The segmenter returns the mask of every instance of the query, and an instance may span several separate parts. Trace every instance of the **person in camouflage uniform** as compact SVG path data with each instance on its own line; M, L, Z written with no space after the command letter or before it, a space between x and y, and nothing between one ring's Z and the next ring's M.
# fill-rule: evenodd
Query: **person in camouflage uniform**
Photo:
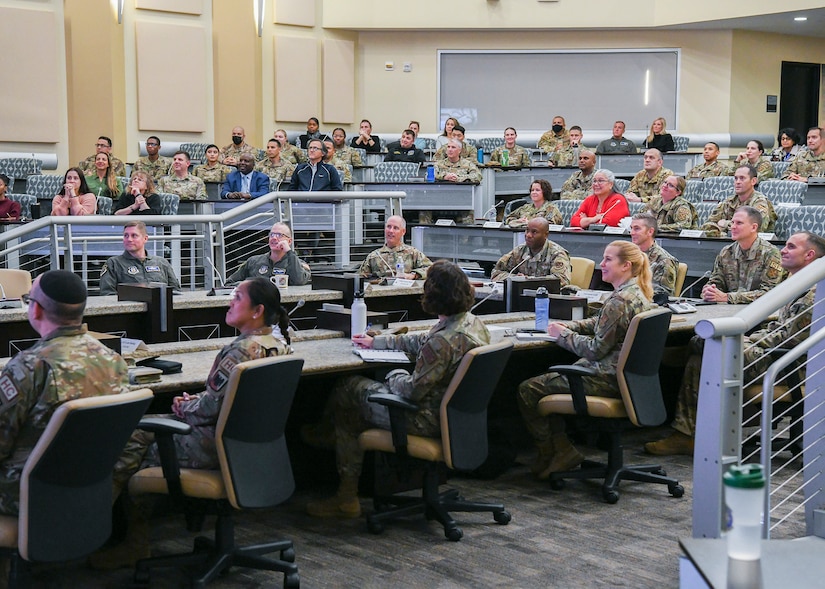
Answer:
M161 144L160 139L156 136L149 136L146 141L146 146L147 156L138 158L134 164L131 172L143 171L147 173L152 177L153 181L157 181L162 177L169 174L172 164L172 159L158 154Z
M510 212L505 219L505 224L511 227L522 227L526 226L529 220L537 217L545 218L551 224L559 225L563 224L563 217L558 208L552 200L552 187L548 180L540 179L532 182L530 186L530 196L531 202L525 204Z
M815 294L815 286L780 309L778 320L769 322L762 328L745 337L743 341L743 383L748 383L759 377L773 360L768 354L775 347L794 347L808 337ZM671 425L675 431L669 436L661 440L645 444L645 449L649 454L662 455L693 454L701 368L704 340L695 335L689 343L689 355L678 397L675 418ZM825 254L825 241L820 236L804 231L791 235L781 253L781 267L790 274L794 274Z
M651 212L656 218L659 231L678 232L684 229L696 229L698 225L698 215L694 206L682 196L686 185L685 179L677 176L668 176L661 185L659 196L652 197L647 204L647 211Z
M557 345L580 356L576 364L595 370L598 376L584 378L584 385L589 395L619 397L616 365L631 319L641 312L655 308L652 299L651 275L647 258L636 245L625 241L613 241L606 248L600 265L603 281L613 285L614 289L596 316L577 321L553 322L548 325L548 334L557 338ZM528 430L538 448L538 456L532 467L533 473L540 479L548 479L551 473L572 469L582 462L583 457L570 442L566 435L564 418L560 415L542 416L538 413L538 403L546 395L570 393L567 377L551 372L523 381L518 388L518 405Z
M645 151L643 163L643 169L634 176L630 183L628 191L625 195L628 201L635 202L648 202L650 198L659 194L661 185L667 177L675 175L672 171L663 167L663 160L661 152L657 149L653 148Z
M79 163L78 167L82 170L85 175L94 174L96 170L95 165L95 158L97 154L102 153L108 154L110 158L110 164L116 177L126 177L126 169L124 163L119 159L111 155L112 141L109 137L104 136L100 136L97 141L95 154L91 155Z
M404 278L411 279L424 279L432 263L427 256L412 246L404 244L403 238L406 233L406 223L403 217L395 215L387 219L384 230L385 238L385 244L380 248L370 252L359 268L359 274L364 277L391 277L396 275L396 264L400 257L404 265Z
M79 276L65 270L51 270L35 278L28 301L28 321L41 337L32 347L19 353L11 359L0 374L0 507L0 514L18 515L20 476L28 458L58 406L71 399L120 393L129 386L126 361L89 334L82 322L87 297L86 288Z
M774 177L773 168L770 161L763 157L764 151L764 147L761 141L757 140L750 140L746 146L746 151L739 154L728 169L726 175L731 176L735 175L737 169L744 164L748 164L756 169L758 182L761 182Z
M218 162L220 153L218 146L211 144L206 147L205 153L206 163L193 167L192 175L201 179L203 182L218 183L222 184L226 179L227 175L235 169Z
M687 175L688 178L702 178L724 176L728 174L728 167L725 163L718 161L720 150L719 145L714 142L709 142L704 145L703 152L704 163L694 166Z
M288 141L288 137L286 131L282 129L277 129L274 134L274 138L278 140L282 145L281 158L295 165L307 162L308 158L305 151L293 145Z
M808 149L799 153L790 164L783 174L782 179L792 180L806 182L809 177L813 177L825 176L825 142L822 137L823 129L818 127L812 127L807 134L807 145Z
M254 160L258 160L258 149L245 142L245 130L241 126L237 126L232 129L232 143L222 148L220 158L221 163L230 166L236 166L239 160L240 155L246 153L251 154Z
M492 151L488 165L498 165L510 167L525 167L532 166L532 161L530 153L522 147L516 144L517 134L516 130L512 127L507 127L504 132L504 145L497 147ZM504 152L507 152L506 158L507 162L504 162Z
M575 172L566 180L562 186L560 196L562 200L582 200L592 193L592 182L595 171L596 157L592 151L588 150L583 150L579 152L578 164L579 170Z
M570 147L570 135L566 128L566 123L563 117L556 116L552 118L551 129L544 133L537 142L537 147L545 153L551 154L550 159L551 165L555 165L553 161L554 154Z
M334 158L338 163L360 167L364 166L363 159L358 149L350 147L346 145L346 133L341 127L333 129L332 139L335 150Z
M151 282L160 282L176 290L180 290L180 283L171 265L162 257L149 255L146 251L145 246L148 241L148 236L146 225L139 221L131 221L124 226L123 235L124 252L120 255L111 257L106 261L101 271L100 284L100 295L107 295L117 294L117 284L147 284Z
M358 347L402 350L416 357L414 373L401 369L391 370L382 383L362 376L346 376L337 381L330 399L329 411L334 421L336 444L336 458L340 484L336 495L328 499L310 502L307 506L308 514L318 517L359 517L361 513L357 492L363 457L358 441L359 433L373 427L389 429L389 417L386 408L368 401L370 395L376 393L394 393L419 405L419 411L408 419L408 432L415 435L438 436L440 431L439 415L442 398L459 363L469 350L490 343L490 335L483 323L468 311L474 303L474 292L466 276L457 265L441 260L429 267L421 305L425 311L438 315L439 321L429 332L400 335L380 335L373 338L365 334L355 334L352 339Z
M491 281L504 281L518 266L518 272L514 275L522 275L532 277L540 277L551 276L559 279L561 287L570 285L572 270L568 252L556 243L548 239L548 221L541 217L536 217L528 222L525 232L525 244L517 247L500 258L491 272Z
M760 212L761 218L760 232L771 232L774 228L777 215L772 204L764 194L756 191L757 179L757 170L746 163L737 169L734 178L734 195L719 204L700 228L708 237L717 237L726 235L735 211L742 206L751 206Z
M280 274L288 275L290 285L301 286L306 284L310 281L311 275L310 267L298 257L292 246L292 236L290 228L285 223L275 223L269 232L268 241L270 252L251 257L238 268L227 280L227 284L234 284L257 276L269 279Z
M296 166L281 157L281 143L276 139L270 139L267 143L266 151L267 157L260 161L256 164L254 170L265 174L278 182L282 182L290 178Z
M480 172L475 162L462 156L462 142L457 139L451 139L445 147L447 156L443 159L437 160L435 164L435 179L440 181L463 182L472 182L477 183L481 181L482 177Z
M460 142L459 158L462 160L468 160L475 164L477 156L477 150L465 142L463 132L454 130L452 139L455 139ZM437 162L441 160L448 159L448 143L438 148L433 156L433 161Z
M188 169L190 162L190 158L188 153L184 151L177 151L173 157L173 174L162 177L157 184L158 190L164 193L177 194L181 200L205 200L207 197L204 181L200 178L193 175L189 174Z
M570 139L570 146L555 152L551 158L551 162L560 167L571 167L577 165L581 151L588 149L582 142L583 136L582 130L580 126L576 125L571 127L569 131Z
M335 158L336 151L332 139L325 137L322 141L326 147L326 152L323 158L323 162L333 166L339 173L342 183L345 182L352 183L352 171L349 165Z
M679 295L679 292L674 294L678 267L678 260L654 241L657 229L657 220L650 212L644 212L633 215L630 228L631 241L635 244L647 255L651 271L653 288L655 292L665 292L668 296Z

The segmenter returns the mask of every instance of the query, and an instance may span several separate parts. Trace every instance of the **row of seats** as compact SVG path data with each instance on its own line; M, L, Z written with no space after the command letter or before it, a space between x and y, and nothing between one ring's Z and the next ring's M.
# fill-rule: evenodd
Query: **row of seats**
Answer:
M734 178L730 176L720 176L701 179L688 179L683 195L685 199L695 204L705 201L723 201L734 194ZM762 193L774 204L802 204L807 190L807 183L788 180L770 179L759 183L757 190Z
M23 194L7 193L8 199L21 203L21 217L25 219L32 219L32 207L38 203L38 198L31 194ZM176 215L178 212L180 197L176 194L164 193L158 193L161 199L161 213L164 215ZM114 202L111 198L103 196L97 196L97 215L112 215ZM49 211L41 211L41 216L47 216ZM53 194L48 197L49 199L55 195Z

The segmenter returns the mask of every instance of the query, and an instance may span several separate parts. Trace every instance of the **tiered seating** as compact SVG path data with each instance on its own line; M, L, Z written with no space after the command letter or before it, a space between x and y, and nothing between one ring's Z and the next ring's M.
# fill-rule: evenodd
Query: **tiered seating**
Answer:
M178 212L180 198L177 194L163 193L158 193L161 199L161 212L165 215L176 215Z
M694 204L702 202L703 191L704 191L702 179L687 179L685 190L682 195L685 199Z
M782 175L790 164L792 162L786 161L776 161L771 163L773 169L774 177L778 179L782 177Z
M104 196L97 196L97 215L113 215L113 201L111 198Z
M565 227L566 226L570 226L572 216L578 209L582 202L581 200L560 200L555 203L559 209L563 217Z
M205 160L205 153L206 149L209 144L203 143L180 143L180 150L185 151L189 154L191 162L194 164L198 163L203 163Z
M798 207L776 207L778 217L776 225L776 233L779 238L786 238L796 232L803 230L807 230L819 235L825 235L825 206L802 206Z
M0 172L15 178L24 179L31 175L38 175L41 173L42 163L38 158L4 158L0 160Z
M489 154L495 149L503 144L503 139L500 137L487 137L478 139L476 143L478 147L482 147L484 153Z
M702 183L702 201L721 201L726 199L734 194L734 186L733 188L734 178L731 176L721 176L705 178Z
M27 193L41 199L46 198L52 198L61 191L64 176L59 174L42 174L29 177L27 181L26 190Z
M18 194L6 193L8 198L13 201L19 202L21 206L21 218L30 219L32 218L31 206L37 203L37 199L33 196L29 194Z
M770 179L759 184L758 190L764 194L773 204L800 204L803 202L807 188L807 183L788 180L782 180Z
M409 178L418 176L419 164L412 162L381 162L374 167L375 182L408 182Z
M614 190L619 193L624 194L628 191L630 185L630 181L625 179L616 178L614 182Z
M700 226L705 223L710 215L715 209L719 204L716 202L700 202L694 205L697 212L698 218L698 223Z

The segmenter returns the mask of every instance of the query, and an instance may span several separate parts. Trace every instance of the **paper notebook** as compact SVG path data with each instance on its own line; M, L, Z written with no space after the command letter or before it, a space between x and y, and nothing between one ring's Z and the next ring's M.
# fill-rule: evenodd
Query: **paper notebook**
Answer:
M520 341L545 341L554 342L558 339L546 333L518 332L516 332L516 339Z
M364 360L368 362L410 363L411 361L405 352L397 350L384 350L364 349L358 348L353 350L353 353L357 354Z

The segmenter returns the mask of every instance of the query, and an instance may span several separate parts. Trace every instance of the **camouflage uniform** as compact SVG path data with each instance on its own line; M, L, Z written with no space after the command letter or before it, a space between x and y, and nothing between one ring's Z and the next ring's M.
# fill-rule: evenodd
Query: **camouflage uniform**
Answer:
M456 174L457 178L456 182L472 182L477 183L481 181L482 176L475 162L467 159L461 158L455 163L450 162L447 158L435 161L435 180L443 180L446 174L451 172Z
M505 223L511 227L524 227L528 223L517 221L520 219L525 218L529 220L538 217L545 218L549 224L559 225L563 224L563 216L553 201L544 201L541 207L536 208L532 201L523 205L510 213L505 219Z
M301 149L287 142L281 149L281 158L294 164L303 163L308 161L306 153Z
M396 260L400 256L404 263L404 273L415 273L419 279L425 278L428 269L432 264L431 260L423 253L411 246L401 243L398 247L391 248L385 244L380 248L370 252L359 268L359 275L366 277L381 277L394 276Z
M162 257L148 255L144 260L140 260L125 251L122 255L110 257L101 269L100 284L100 295L117 294L117 284L146 284L150 282L159 282L167 284L171 288L180 289L180 283L170 264Z
M704 162L693 167L689 172L687 176L689 178L703 178L723 176L728 175L728 167L726 163L717 160L710 163Z
M477 149L462 141L462 148L459 155L460 160L463 159L468 159L475 162L477 158ZM432 159L436 162L443 159L447 159L447 154L446 150L447 144L446 144L437 149Z
M665 291L670 296L674 295L678 265L678 260L663 248L654 242L645 253L648 257L652 276L652 281L654 288L659 287Z
M775 246L758 237L748 250L743 250L738 242L725 246L716 257L708 283L727 293L727 304L749 304L777 285L783 278L780 252Z
M254 169L265 174L271 178L279 182L282 182L290 178L295 168L294 164L281 158L278 164L274 164L269 158L266 158L257 163Z
M364 166L363 160L358 150L347 146L340 148L336 148L335 153L333 157L334 163L338 163L355 166L357 167Z
M551 276L559 278L561 287L570 284L572 270L568 252L556 243L548 239L538 254L532 254L526 244L517 247L500 258L491 273L491 280L496 281L505 279L512 270L528 256L532 257L518 268L518 272L531 277Z
M250 258L245 262L228 278L227 283L232 284L257 276L269 278L276 275L285 274L289 275L289 285L300 286L307 284L310 280L311 274L309 266L298 257L294 250L290 249L279 261L274 262L268 253L257 255Z
M375 393L393 393L417 403L420 411L408 417L408 433L425 436L438 436L440 431L440 403L460 361L469 350L490 343L489 331L480 320L468 312L450 316L438 322L428 333L393 336L377 336L374 341L374 348L402 350L416 356L416 363L413 375L402 369L391 370L382 383L362 376L347 376L337 380L328 409L334 419L336 439L336 455L339 474L358 477L361 471L363 453L358 443L358 437L361 432L372 427L389 428L389 418L386 407L368 402L368 396Z
M334 167L339 173L342 182L352 182L352 173L350 168L348 164L346 164L341 161L332 158L329 162L325 162Z
M595 173L595 168L586 176L583 171L579 170L573 173L563 184L561 190L561 200L582 200L592 193L592 180Z
M619 393L616 375L616 365L631 319L641 312L655 308L654 304L645 297L633 277L610 294L597 316L578 321L566 321L567 329L558 337L557 345L580 356L575 364L595 370L598 376L583 378L585 389L589 395L618 397ZM551 372L521 382L518 389L518 404L528 430L538 444L548 443L552 434L550 420L537 412L537 405L542 397L553 394L570 394L567 379L557 373Z
M775 347L794 347L808 337L815 294L815 286L795 300L788 303L780 310L778 320L769 322L766 326L744 338L743 363L744 370L743 383L748 383L759 377L773 361L768 352ZM672 427L683 434L694 437L696 428L696 416L704 340L694 335L689 345L689 354L681 387L678 396L675 417Z
M509 152L508 157L508 167L527 167L532 166L532 161L530 153L524 148L516 144L511 150L502 145L493 150L490 157L490 163L502 163L502 155L505 150Z
M700 228L710 237L719 237L727 234L718 227L717 222L723 219L731 220L737 208L747 205L757 209L762 215L762 224L758 232L769 232L773 231L777 215L772 204L765 195L755 190L750 197L745 202L741 202L738 196L735 194L719 204Z
M172 159L164 156L159 155L154 162L150 161L148 156L138 158L133 166L132 173L139 171L145 172L151 176L155 182L164 176L172 173L171 169L172 163Z
M654 196L649 200L647 209L657 218L658 230L666 232L679 232L684 229L696 229L698 226L698 215L693 205L681 196L678 197L665 204L661 196Z
M813 176L821 176L825 175L825 151L817 157L811 150L804 150L799 153L786 169L782 176L782 179L788 179L790 175L794 173L806 178Z
M97 154L94 154L79 163L78 166L84 173L84 175L94 174L96 172L95 163L95 158ZM110 165L116 176L125 177L126 175L126 169L124 163L119 159L111 155L110 156Z
M580 152L585 150L588 151L592 151L592 150L581 144L576 147L570 146L566 148L556 151L550 159L557 167L569 167L577 165Z
M71 399L121 393L128 385L127 363L117 354L86 333L86 326L62 326L39 340L34 346L17 354L6 366L0 375L0 483L0 512L15 516L19 510L19 490L20 476L26 461L46 427L53 413L60 404Z
M235 170L233 168L219 163L214 166L210 166L206 164L195 166L192 172L192 175L199 178L205 182L216 183L223 183L226 179L227 175Z
M164 193L177 194L181 200L205 200L207 197L205 184L202 179L191 174L187 174L183 179L173 174L162 177L157 183L158 191Z
M757 172L758 181L761 182L774 177L773 168L770 161L763 158L760 158L758 163L754 166ZM729 176L733 176L739 167L748 163L747 161L737 162L732 162L725 175Z
M537 143L537 147L546 153L557 152L570 147L570 137L569 133L566 129L563 130L561 135L556 135L554 131L549 130L542 135Z
M250 154L254 160L258 160L258 150L252 146L245 142L240 145L236 145L233 143L223 147L220 151L219 160L222 164L225 158L230 157L235 158L237 161L241 154Z
M674 175L672 171L662 166L657 173L651 178L648 177L647 173L644 169L635 175L631 181L628 191L633 193L640 197L643 202L647 203L651 198L660 194L660 187L667 177Z

